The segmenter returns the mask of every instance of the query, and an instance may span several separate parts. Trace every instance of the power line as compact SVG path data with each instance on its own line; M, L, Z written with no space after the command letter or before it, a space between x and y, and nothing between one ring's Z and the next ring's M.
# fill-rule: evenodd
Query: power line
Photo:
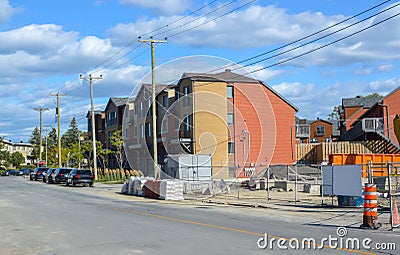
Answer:
M205 22L203 22L203 23L187 29L176 33L171 35L166 36L169 38L170 38L181 34L186 32L197 28L207 24L225 16L246 6L256 1L257 0L252 0L234 9L223 14Z
M147 35L151 34L164 28L169 27L169 26L178 22L184 19L201 10L209 6L217 1L218 0L214 0L209 3L197 9L182 17L168 24L157 28L152 31L148 32L144 34L140 35L140 37L143 37Z
M260 60L236 68L232 71L244 68L249 66L254 65L259 63L282 55L301 48L308 45L316 42L322 39L323 39L352 27L365 21L371 18L379 15L396 7L400 5L400 3L397 4L381 11L372 15L352 24L342 28L323 36L300 45L290 49L271 56L267 58L264 58Z
M270 68L293 60L298 58L309 54L327 47L336 43L344 40L360 33L378 25L394 18L400 15L400 12L396 14L391 16L374 24L371 25L344 37L341 38L329 43L316 48L295 56L288 59L283 60L271 65L249 72L249 74L261 71L262 70Z
M212 70L207 73L211 73L220 70L224 68L228 68L231 66L243 63L257 58L268 54L279 50L309 38L313 36L321 33L330 29L346 22L368 12L381 6L391 1L392 0L387 0L368 9L350 17L332 25L313 33L291 42L278 47L263 53L245 59L234 63L227 66Z
M213 10L190 21L175 27L161 32L154 35L155 36L159 36L159 35L167 33L175 30L179 28L181 28L198 20L223 8L232 4L238 0L233 0Z

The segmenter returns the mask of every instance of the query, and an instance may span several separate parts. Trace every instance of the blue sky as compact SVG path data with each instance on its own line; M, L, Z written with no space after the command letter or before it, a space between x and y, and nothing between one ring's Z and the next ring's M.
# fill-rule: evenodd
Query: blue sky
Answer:
M104 79L95 83L94 90L96 109L103 109L109 97L129 96L148 73L150 64L149 46L137 43L137 36L145 34L144 39L153 34L158 40L168 36L168 43L156 46L156 61L158 66L162 66L157 79L160 82L178 78L182 72L203 72L251 57L284 45L364 11L385 1L345 1L340 0L302 1L231 0L221 1L167 0L163 1L141 0L72 0L68 1L32 0L0 0L0 136L13 141L28 141L34 127L39 126L39 113L32 109L40 106L50 108L43 115L43 123L55 126L55 99L48 94L59 92L69 94L61 99L62 130L66 130L71 119L76 116L81 130L86 130L86 113L90 106L88 86L87 82L79 80L79 74L102 74ZM264 81L300 108L297 116L312 119L326 117L335 105L340 105L342 97L352 97L377 92L385 95L399 86L400 33L399 16L366 31L330 46L289 62L253 73L253 76ZM291 52L240 70L243 74L303 53L358 31L400 12L400 5L390 10L336 34ZM395 1L390 1L369 12L336 27L329 32L346 26L399 3ZM152 33L148 33L167 24L171 24ZM283 48L289 49L300 43ZM200 11L190 13L204 6Z

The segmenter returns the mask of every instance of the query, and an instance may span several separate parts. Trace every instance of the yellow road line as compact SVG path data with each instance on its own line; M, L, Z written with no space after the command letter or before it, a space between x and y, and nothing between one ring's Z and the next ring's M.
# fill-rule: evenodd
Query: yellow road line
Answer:
M250 235L254 235L256 236L263 237L266 235L256 232L250 231L222 226L218 225L204 223L188 220L173 217L165 216L157 214L134 210L130 209L123 209L109 206L105 205L100 205L100 206L109 208L115 210L126 212L129 212L141 215L162 219L172 221L184 223L206 227L217 229L220 229L233 232L242 233ZM321 246L320 244L316 244L317 247L322 247L331 249L361 254L374 255L378 254L366 251L357 250L342 248L333 248L329 246L325 245ZM277 239L283 239L287 241L292 238L287 238L278 236L268 235L269 237Z

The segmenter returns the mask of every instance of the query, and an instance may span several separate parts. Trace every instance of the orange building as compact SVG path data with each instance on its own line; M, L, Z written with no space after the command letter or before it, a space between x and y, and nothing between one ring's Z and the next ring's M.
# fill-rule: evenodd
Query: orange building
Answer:
M166 87L158 86L157 95L157 121L158 161L161 165L169 154L212 154L213 177L220 178L247 177L265 170L268 165L281 164L290 164L295 161L294 134L296 107L263 82L227 70L218 74L184 73L176 85ZM130 148L145 149L151 155L151 139L146 139L147 146L139 146L131 143ZM135 108L140 106L143 97L140 92L135 100ZM150 168L152 164L138 164L142 167ZM133 161L142 162L140 157ZM151 170L141 169L145 172L151 172ZM136 155L142 155L137 150ZM146 131L146 123L143 124ZM151 133L147 134L151 137Z

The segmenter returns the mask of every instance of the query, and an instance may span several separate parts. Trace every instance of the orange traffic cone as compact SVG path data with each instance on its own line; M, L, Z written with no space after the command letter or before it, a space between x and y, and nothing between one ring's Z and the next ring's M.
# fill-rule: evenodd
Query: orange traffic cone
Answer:
M396 225L400 225L400 218L399 214L396 200L393 200L393 204L392 208L393 212L392 214L393 214L393 224ZM392 220L392 218L390 218L389 222L391 222Z

